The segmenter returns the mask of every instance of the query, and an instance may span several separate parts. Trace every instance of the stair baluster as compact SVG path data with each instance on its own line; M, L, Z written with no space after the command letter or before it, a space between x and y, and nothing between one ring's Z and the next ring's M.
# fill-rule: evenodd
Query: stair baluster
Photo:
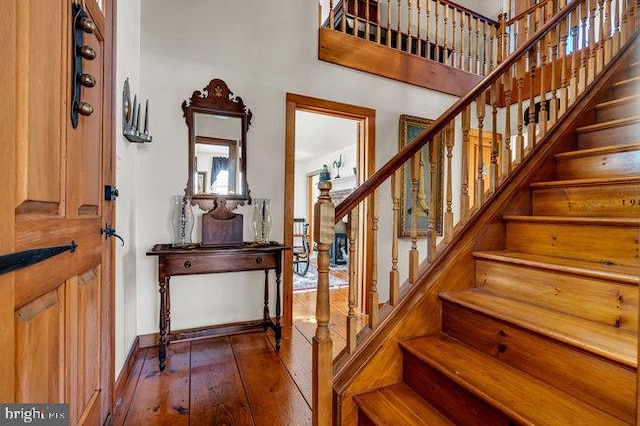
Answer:
M476 74L480 74L480 67L479 54L480 50L478 50L478 36L479 38L478 21L475 19L471 19L471 15L469 13L467 21L467 28L469 32L469 51L467 54L469 65L469 72L475 72ZM473 31L472 23L475 23L476 27L476 48L475 53L471 54L471 48L473 37L472 35ZM472 62L472 57L474 58Z
M516 63L517 71L517 95L518 99L517 112L517 127L516 148L515 163L520 164L523 159L525 154L524 147L524 137L523 133L524 125L524 118L523 105L524 99L523 94L525 74L526 65L525 64L526 59L523 57Z
M462 132L462 144L461 191L461 206L460 210L461 222L465 223L469 216L470 210L469 178L473 179L475 177L469 175L469 156L468 156L470 140L469 136L471 121L471 107L467 106L462 112L461 124Z
M421 0L417 0L417 30L416 49L416 53L418 56L422 56L422 45L423 43L421 31L421 11L422 9L421 4Z
M329 27L330 29L334 29L334 16L335 18L334 9L334 4L333 0L330 0L329 3Z
M460 68L458 65L458 59L456 38L457 30L457 17L458 13L456 9L452 7L452 47L451 60L450 62L451 66Z
M453 155L453 150L455 143L455 126L448 126L444 133L446 152L446 210L444 216L444 243L449 244L453 237L453 216L452 203L453 187L452 178L453 173L452 169L453 165L452 161Z
M427 231L427 257L426 261L430 263L435 259L436 253L436 240L437 236L436 227L436 198L435 194L436 188L435 182L436 176L436 158L439 154L439 147L442 142L442 137L446 131L444 131L431 141L428 146L429 176L429 208L427 214L428 218Z
M417 245L418 234L417 227L418 203L419 175L422 152L422 149L411 158L411 189L412 193L411 216L411 229L410 233L411 239L411 247L409 255L409 282L415 285L417 277L419 259L419 255Z
M540 91L539 96L540 110L538 116L538 125L540 138L545 136L547 129L547 119L548 119L546 103L546 90L545 79L547 59L547 42L541 41L539 44L539 58L540 64L539 68L540 80ZM549 34L544 38L548 38Z
M357 344L357 329L356 306L356 296L358 291L357 265L357 255L358 219L358 209L354 209L349 213L348 218L347 230L349 249L349 278L348 301L347 330L347 349L350 354L354 354Z
M492 119L491 140L490 165L489 170L489 185L490 194L494 193L498 185L499 173L498 159L499 153L499 149L498 134L497 130L498 126L498 118L497 120L498 108L497 106L498 102L499 88L498 84L494 84L490 90L490 99Z
M434 37L435 51L434 60L440 62L441 60L441 52L439 46L439 29L440 25L439 18L439 2L440 1L436 0L434 5L435 9L435 32Z
M396 14L397 18L396 33L396 47L398 50L402 50L402 42L401 21L401 0L397 0L397 10Z
M485 110L486 94L482 93L476 100L476 116L478 124L478 142L476 164L476 180L475 187L474 210L478 210L484 202L484 174L483 147L483 134L484 120L486 112Z
M503 141L504 145L503 154L501 158L501 167L503 178L505 178L511 174L512 164L511 133L511 101L513 81L512 70L511 66L505 74L502 82L504 90L505 104L507 106L505 109L505 118L504 137Z
M527 145L524 152L528 155L535 146L536 144L536 127L535 88L535 77L537 69L536 65L537 63L536 50L536 46L533 46L529 51L528 61L529 65L530 82L529 89L530 93L529 102L529 120L527 134Z
M431 0L426 0L426 37L426 43L425 52L426 58L430 59L432 54L432 50L430 42L430 37L431 29L430 31L431 23Z
M465 71L465 65L464 61L465 57L465 49L464 51L465 45L465 14L462 10L460 13L460 44L459 63L458 68Z
M398 264L398 225L400 218L399 212L400 208L400 186L402 182L399 175L399 172L395 172L391 177L391 188L393 212L392 239L391 264L392 264L390 272L390 301L391 305L396 306L400 299L399 289L400 287Z
M371 194L369 198L371 215L372 229L371 270L371 282L369 304L369 326L373 331L378 327L379 321L379 308L378 279L377 263L378 237L378 232L379 208L378 203L379 199L377 190Z
M387 46L391 47L391 37L392 39L391 32L391 0L387 0L387 12L386 33L386 42Z

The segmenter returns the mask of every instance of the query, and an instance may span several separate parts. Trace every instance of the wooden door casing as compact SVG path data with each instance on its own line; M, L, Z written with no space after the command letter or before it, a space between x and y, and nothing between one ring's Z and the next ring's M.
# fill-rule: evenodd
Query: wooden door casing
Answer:
M0 333L4 343L0 351L0 363L3 382L0 386L0 400L18 402L68 402L71 424L103 424L110 410L113 379L112 328L113 271L112 262L113 243L101 237L100 230L106 223L113 224L113 206L101 200L103 184L113 183L112 84L112 23L113 1L103 2L104 13L94 0L85 0L87 11L97 28L94 34L84 34L84 43L95 49L98 56L92 61L84 60L84 72L95 76L96 87L82 89L82 100L91 104L95 110L90 117L81 117L77 129L72 128L70 117L72 62L71 33L72 0L1 0L2 35L15 34L9 38L8 58L1 68L1 88L14 86L0 95L7 124L0 135L3 141L0 182L3 188L8 188L7 201L0 208L0 255L18 251L77 243L75 252L66 252L32 266L0 276L0 295L7 306L0 307L0 320L7 325Z

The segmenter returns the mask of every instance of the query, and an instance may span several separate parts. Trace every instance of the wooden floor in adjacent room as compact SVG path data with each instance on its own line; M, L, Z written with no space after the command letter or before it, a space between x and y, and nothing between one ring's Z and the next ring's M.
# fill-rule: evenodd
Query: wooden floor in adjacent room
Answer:
M158 371L157 347L139 350L129 379L119 400L113 418L113 425L252 425L297 426L311 425L311 340L315 332L315 291L294 293L293 327L284 327L281 351L276 353L272 333L251 333L186 342L175 342L169 345L167 367L163 374ZM335 355L345 347L347 303L347 288L331 289L331 327Z

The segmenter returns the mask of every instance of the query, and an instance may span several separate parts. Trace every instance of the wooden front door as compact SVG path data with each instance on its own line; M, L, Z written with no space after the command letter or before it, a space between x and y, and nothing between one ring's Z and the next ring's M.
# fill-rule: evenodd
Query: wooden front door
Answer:
M74 252L67 251L31 266L0 275L0 401L22 403L60 402L69 403L70 424L103 424L110 410L113 379L112 330L113 281L112 242L101 235L101 228L108 224L113 225L114 202L104 201L104 184L113 183L112 84L112 13L115 0L83 0L88 15L96 23L96 31L83 35L83 43L96 51L96 59L83 61L84 73L92 75L96 81L95 87L81 89L81 100L90 104L94 111L90 116L80 116L77 128L71 125L72 59L72 0L0 0L0 39L3 43L0 68L0 256L28 250L67 245L74 241L78 246Z

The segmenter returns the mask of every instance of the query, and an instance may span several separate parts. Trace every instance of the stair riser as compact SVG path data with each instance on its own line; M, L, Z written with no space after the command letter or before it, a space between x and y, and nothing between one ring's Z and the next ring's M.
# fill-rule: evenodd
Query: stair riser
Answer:
M614 87L613 92L613 98L619 98L634 95L640 93L640 84L636 83L628 83Z
M538 335L475 312L445 303L443 309L443 332L467 344L554 386L627 422L633 422L635 406L635 376L634 371Z
M637 122L623 125L591 131L578 133L578 149L583 149L600 147L624 144L637 141L640 130L640 126Z
M604 107L596 109L597 122L603 122L632 116L637 115L640 105L636 102L628 102L626 103L617 104L610 106Z
M611 184L557 187L553 188L534 188L533 193L533 214L538 215L583 217L587 216L594 217L640 217L640 182Z
M640 75L640 62L634 62L627 67L627 78L631 78Z
M565 224L522 222L508 222L507 227L507 250L519 252L598 262L632 266L637 266L640 258L640 233L637 227L611 226L602 226L586 224Z
M451 420L454 424L463 425L475 425L481 418L483 426L508 426L517 424L505 414L485 401L450 379L433 367L423 362L410 353L403 351L403 381L419 395Z
M593 321L634 332L637 330L638 307L638 287L559 272L488 260L478 259L476 263L476 285L508 298L527 302L532 304L567 313Z
M597 178L620 177L632 174L640 174L640 150L630 150L632 151L616 152L605 154L596 154L587 156L573 157L561 157L556 160L556 179L560 180L590 178Z
M362 410L358 410L358 414L357 425L360 426L376 426L376 425Z

